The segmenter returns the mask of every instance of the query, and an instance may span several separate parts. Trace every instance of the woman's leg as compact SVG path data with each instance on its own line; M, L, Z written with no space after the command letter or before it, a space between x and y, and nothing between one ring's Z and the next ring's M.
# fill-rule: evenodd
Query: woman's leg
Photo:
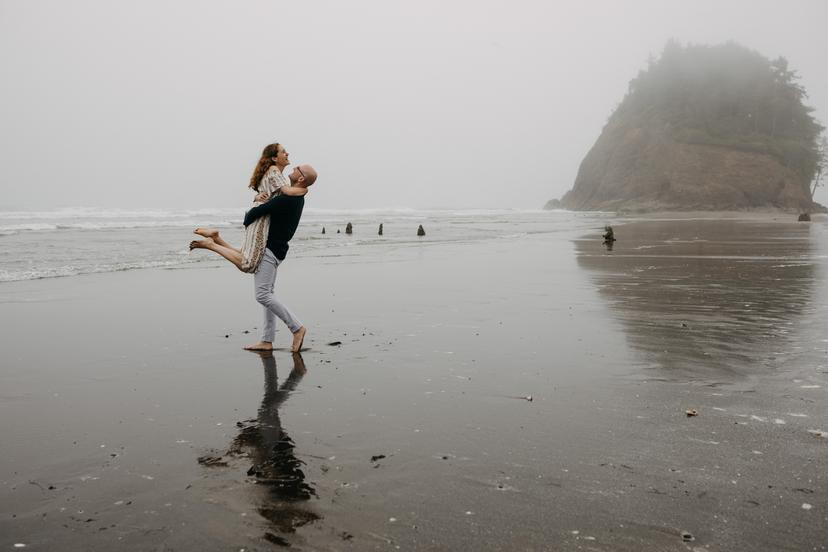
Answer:
M217 244L212 238L204 238L206 239L192 241L189 246L191 250L201 248L207 249L220 255L232 263L241 270L242 268L242 255L238 250L225 246Z
M233 246L224 240L217 229L209 228L203 228L199 227L194 230L194 234L200 235L206 238L211 238L217 245L228 248L240 253L240 249Z

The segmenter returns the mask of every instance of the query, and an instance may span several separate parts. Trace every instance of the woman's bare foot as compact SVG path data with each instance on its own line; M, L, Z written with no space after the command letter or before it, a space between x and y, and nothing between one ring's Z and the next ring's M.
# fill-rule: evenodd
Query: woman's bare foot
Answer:
M302 325L293 335L293 343L291 348L291 352L295 353L299 353L303 344L304 339L307 332L306 328Z
M219 231L217 229L209 228L203 228L199 227L194 230L194 234L200 235L206 238L211 238L215 239L219 235Z
M249 345L244 347L245 350L254 351L272 351L273 349L272 343L268 342L260 342L253 345Z
M190 250L201 248L210 249L215 243L212 238L206 238L204 239L191 241L189 245Z

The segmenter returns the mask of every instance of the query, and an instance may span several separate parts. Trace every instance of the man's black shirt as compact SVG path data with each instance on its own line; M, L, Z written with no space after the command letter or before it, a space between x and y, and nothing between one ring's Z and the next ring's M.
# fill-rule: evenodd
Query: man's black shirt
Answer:
M288 242L292 239L300 220L304 204L304 197L298 196L287 196L281 195L275 197L263 204L252 208L245 214L244 225L247 226L262 216L270 216L270 224L266 247L280 260L284 260L289 248Z

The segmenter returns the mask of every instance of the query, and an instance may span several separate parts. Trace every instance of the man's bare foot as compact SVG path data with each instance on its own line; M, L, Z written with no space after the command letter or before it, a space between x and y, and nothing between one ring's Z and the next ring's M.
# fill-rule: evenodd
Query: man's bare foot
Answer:
M209 228L203 228L199 227L194 230L194 234L200 235L206 238L211 238L215 239L219 235L219 231L217 229Z
M291 348L291 352L295 353L299 353L303 344L304 339L307 332L306 328L302 325L293 335L293 343Z
M216 244L212 238L206 238L204 239L191 241L189 245L190 250L201 248L210 249L211 245L212 246Z
M260 342L253 345L249 345L244 347L245 350L254 351L272 351L273 349L272 343L268 342Z

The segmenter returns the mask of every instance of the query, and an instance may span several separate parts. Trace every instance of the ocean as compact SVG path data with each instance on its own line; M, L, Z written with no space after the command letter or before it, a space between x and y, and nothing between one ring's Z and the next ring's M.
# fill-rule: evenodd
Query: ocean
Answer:
M217 227L231 244L240 245L243 234L242 220L245 208L232 208L177 209L165 208L130 210L90 208L67 208L39 211L0 211L0 282L76 276L85 274L156 268L171 268L225 262L217 256L207 251L189 252L189 241L200 238L191 233L198 226ZM306 208L299 228L291 244L291 256L324 256L358 254L360 248L401 246L420 242L473 241L496 238L509 239L525 234L584 230L601 226L600 219L609 215L593 214L587 215L561 211L523 210L428 210L394 209L332 210ZM419 225L423 225L427 236L419 238L416 234ZM352 222L354 233L346 236L345 229L347 222ZM379 223L384 225L383 236L378 236Z

